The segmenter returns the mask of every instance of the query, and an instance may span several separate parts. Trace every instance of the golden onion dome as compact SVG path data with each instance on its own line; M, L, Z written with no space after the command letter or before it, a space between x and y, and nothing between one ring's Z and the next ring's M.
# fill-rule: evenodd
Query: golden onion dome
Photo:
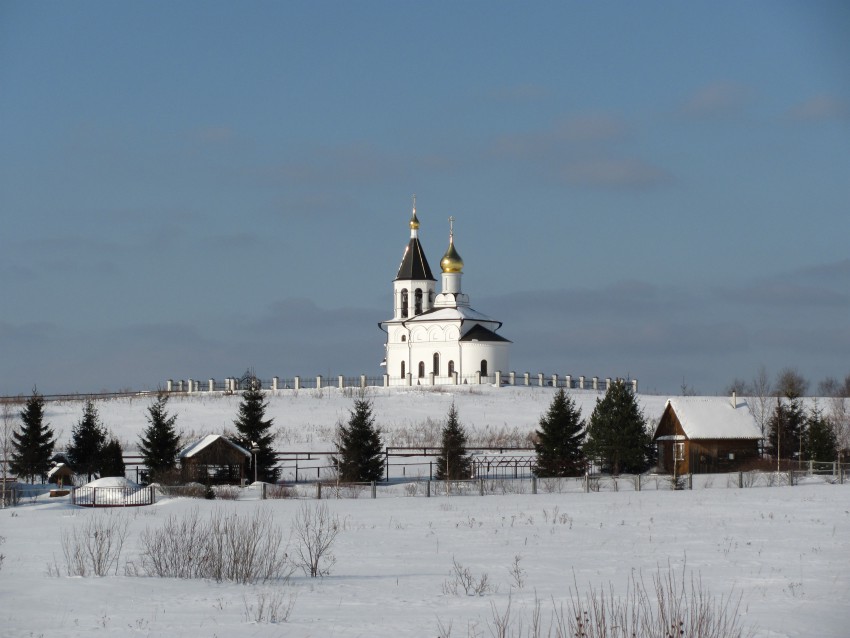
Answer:
M453 238L450 238L450 243L448 248L440 262L440 265L443 273L461 273L464 265L463 260L456 250L453 242Z
M409 224L411 230L416 230L420 228L420 223L417 217L416 212L414 207Z

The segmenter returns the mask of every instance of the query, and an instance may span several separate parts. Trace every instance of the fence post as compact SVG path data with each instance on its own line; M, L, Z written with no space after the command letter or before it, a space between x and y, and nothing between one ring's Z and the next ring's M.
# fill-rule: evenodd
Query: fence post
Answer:
M535 495L537 494L537 477L533 474L531 480L532 490L532 494Z
M738 475L738 486L739 488L743 488L743 472L739 470Z
M92 489L92 506L93 508L96 504L96 494L97 488L95 487L93 488Z
M584 476L584 488L585 493L589 493L589 475L586 473Z
M514 386L515 384L515 376L516 378L515 371L514 373L513 371L509 373L509 385Z
M371 481L371 495L372 499L376 499L376 483L373 479L373 481Z
M813 467L813 461L811 458L809 461L809 468L808 472L810 476L813 475L814 468Z
M501 378L502 374L500 370L495 371L495 382L497 387L501 387Z
M479 496L483 496L484 494L484 481L483 479L479 479Z
M301 386L301 381L300 376L295 376L294 378L293 385L295 390L300 390Z
M343 375L338 375L338 387L341 391L345 386L344 377Z
M581 390L585 389L585 376L581 375L580 377L579 375L579 384L578 389L582 389Z
M789 486L793 486L794 484L794 472L793 470L789 470L788 474L788 478Z
M155 503L155 489L153 485L151 485L150 487L149 485L150 495L150 503L153 504Z
M641 475L636 473L635 478L635 490L639 492L641 491Z
M262 483L261 500L266 500L267 496L266 490L267 488L267 483L264 482Z
M693 473L689 472L688 477L688 489L691 490L693 489Z
M383 377L383 387L389 387L389 376L388 374L384 374Z
M523 374L523 378L524 384L525 386L529 386L530 382L530 376L528 372L527 372Z
M76 487L74 486L71 487L71 492L70 496L71 496L70 500L72 505L76 505L76 497L75 499ZM12 497L12 501L10 502L14 502L14 497Z
M321 482L317 482L316 484L317 488L317 492L316 497L317 499L321 500L322 496L321 491L322 493L322 486Z
M360 388L365 390L367 382L367 378L366 375L360 375Z
M272 390L276 392L279 388L279 377L275 376L272 380Z
M426 481L426 497L430 497L431 495L431 481L430 479Z
M320 375L316 377L316 389L318 390L322 389L322 376Z

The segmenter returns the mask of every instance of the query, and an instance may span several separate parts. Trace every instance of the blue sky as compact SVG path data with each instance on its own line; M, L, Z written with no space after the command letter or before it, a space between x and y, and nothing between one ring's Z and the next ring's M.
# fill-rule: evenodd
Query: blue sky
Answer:
M407 241L411 194L417 193L422 242L434 269L447 245L449 215L456 216L456 246L466 262L463 284L475 308L505 322L502 333L513 341L512 367L519 371L638 377L644 390L675 394L683 383L702 393L721 392L732 379L793 366L813 381L850 374L850 8L841 2L534 2L271 2L32 3L0 2L0 394L108 390L157 387L167 378L225 378L253 367L261 377L379 373L384 339L376 324L391 314L391 283Z

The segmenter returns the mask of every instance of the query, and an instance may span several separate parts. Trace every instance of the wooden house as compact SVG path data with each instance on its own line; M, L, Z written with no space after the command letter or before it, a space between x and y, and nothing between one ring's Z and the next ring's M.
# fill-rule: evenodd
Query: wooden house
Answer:
M653 438L657 446L659 472L680 474L736 471L744 464L759 456L759 444L762 436L746 402L733 398L700 397L676 397L668 400Z
M47 482L50 484L69 486L73 486L75 481L75 474L72 468L64 462L58 462L47 472Z
M184 482L195 482L207 484L241 484L250 463L251 453L239 445L220 435L208 435L202 439L184 448L179 455L181 467L181 477Z

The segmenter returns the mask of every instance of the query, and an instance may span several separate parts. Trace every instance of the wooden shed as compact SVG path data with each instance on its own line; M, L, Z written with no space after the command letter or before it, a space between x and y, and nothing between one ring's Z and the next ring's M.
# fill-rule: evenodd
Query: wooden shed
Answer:
M657 446L659 472L677 474L737 471L743 464L758 457L761 434L746 402L735 398L693 397L676 397L668 400L653 439Z
M181 474L182 480L186 482L197 482L207 484L241 484L250 463L251 453L239 445L220 435L208 435L202 439L188 446L180 452Z
M74 486L75 474L72 468L64 462L58 462L51 468L47 474L47 482L50 484L69 486Z

